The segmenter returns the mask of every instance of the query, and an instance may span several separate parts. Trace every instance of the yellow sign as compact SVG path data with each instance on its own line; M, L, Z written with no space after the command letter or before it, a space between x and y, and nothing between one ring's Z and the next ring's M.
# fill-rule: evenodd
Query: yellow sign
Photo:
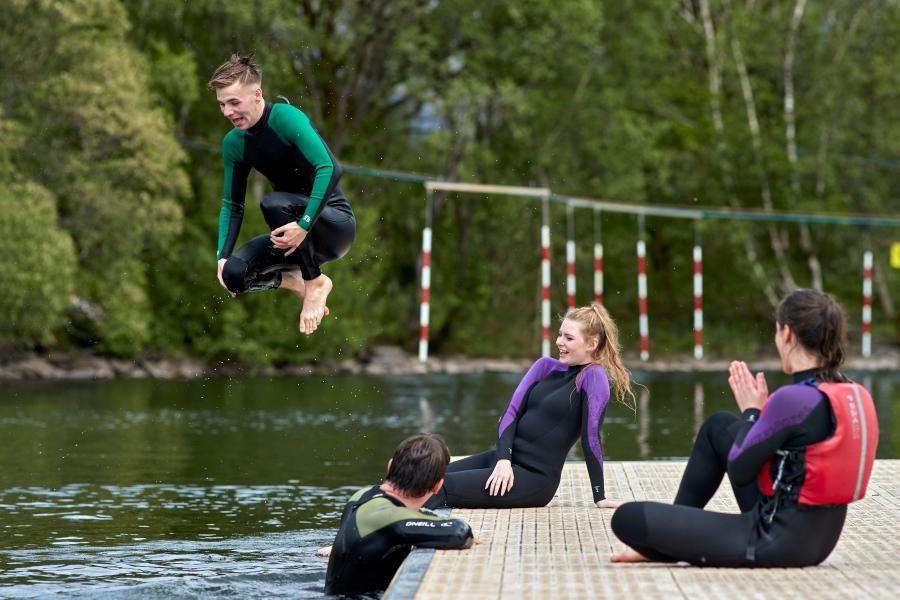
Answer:
M900 243L892 243L890 250L890 265L894 268L900 269Z

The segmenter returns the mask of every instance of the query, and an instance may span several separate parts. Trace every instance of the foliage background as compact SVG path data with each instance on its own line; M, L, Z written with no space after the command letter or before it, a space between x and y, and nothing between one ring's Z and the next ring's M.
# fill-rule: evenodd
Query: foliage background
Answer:
M152 353L275 364L354 358L380 342L415 348L418 328L418 265L425 192L420 185L348 174L341 183L359 218L358 238L349 256L325 269L336 283L325 326L309 339L297 333L298 302L279 290L230 300L216 283L214 258L222 173L216 148L228 127L204 81L234 51L256 51L268 100L283 94L308 114L341 162L433 174L450 180L548 186L558 193L638 203L830 212L897 213L900 166L900 4L889 0L762 1L689 0L518 2L395 0L220 2L213 0L8 0L0 4L0 69L0 247L3 251L0 346L7 350L84 348L114 357ZM849 311L853 352L859 351L862 251L875 251L875 340L895 344L900 326L893 300L900 290L900 273L888 267L888 245L899 238L896 230L835 226L762 225L727 221L707 221L697 229L684 221L648 218L651 342L653 355L688 356L692 345L691 247L698 236L703 239L707 353L725 355L768 347L773 299L796 286L820 286L838 297ZM498 196L436 195L431 343L433 352L482 356L532 356L539 351L539 205ZM627 352L637 349L635 219L603 215L607 306L619 322ZM565 302L565 209L553 207L553 308L562 313ZM577 212L579 302L590 301L592 214ZM242 242L266 227L254 206L268 186L257 174L251 184Z

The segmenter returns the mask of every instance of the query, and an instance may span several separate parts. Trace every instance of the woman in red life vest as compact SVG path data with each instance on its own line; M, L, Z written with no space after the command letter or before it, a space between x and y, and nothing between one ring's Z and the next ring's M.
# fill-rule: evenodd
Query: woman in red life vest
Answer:
M865 388L845 377L839 370L845 355L845 319L842 309L829 295L813 290L798 290L785 297L777 308L775 342L784 372L793 375L793 384L780 387L770 397L762 372L753 377L744 362L734 361L729 368L729 383L742 416L716 412L700 428L673 505L654 502L632 502L621 505L612 518L612 530L630 548L612 558L613 562L662 561L685 561L698 565L729 567L799 567L820 564L831 552L839 539L849 503L864 497L878 442L878 424L871 396ZM742 513L734 515L703 510L717 489L726 470Z

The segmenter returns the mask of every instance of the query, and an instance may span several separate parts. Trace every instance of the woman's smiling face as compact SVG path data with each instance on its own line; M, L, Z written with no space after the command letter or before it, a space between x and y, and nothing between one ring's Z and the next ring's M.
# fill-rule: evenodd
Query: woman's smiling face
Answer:
M570 366L587 364L592 361L592 354L597 347L598 342L595 337L585 338L580 325L576 322L565 318L560 327L556 343L559 353L559 361Z

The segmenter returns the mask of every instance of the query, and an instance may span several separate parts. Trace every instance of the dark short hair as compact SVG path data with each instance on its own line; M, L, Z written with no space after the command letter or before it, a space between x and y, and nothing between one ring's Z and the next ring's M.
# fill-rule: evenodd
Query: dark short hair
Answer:
M450 460L450 453L447 444L441 436L433 434L422 433L410 437L401 442L394 452L385 480L389 482L401 492L411 497L421 497L430 491L444 475Z
M842 307L829 295L821 291L810 289L798 289L786 296L779 304L776 315L776 319L779 326L789 325L800 343L804 348L818 357L820 361L820 375L824 381L847 381L839 370L846 356L846 319Z

